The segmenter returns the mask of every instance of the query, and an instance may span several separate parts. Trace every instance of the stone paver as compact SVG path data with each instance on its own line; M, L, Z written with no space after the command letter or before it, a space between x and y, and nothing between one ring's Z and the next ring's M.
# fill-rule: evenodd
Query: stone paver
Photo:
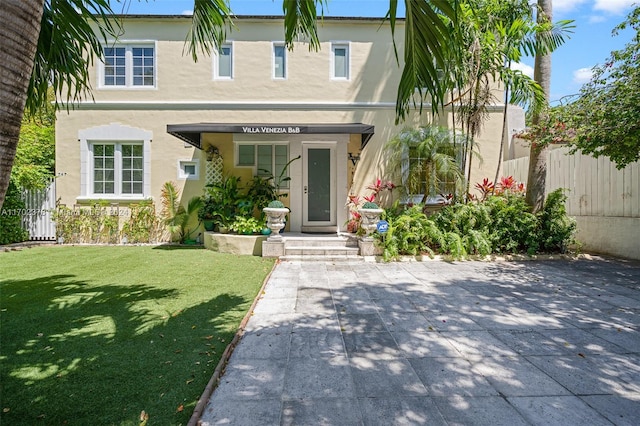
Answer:
M274 270L221 379L202 416L201 425L513 425L636 425L640 416L640 263L596 259L592 260L507 262L407 262L386 264L351 262L281 262Z

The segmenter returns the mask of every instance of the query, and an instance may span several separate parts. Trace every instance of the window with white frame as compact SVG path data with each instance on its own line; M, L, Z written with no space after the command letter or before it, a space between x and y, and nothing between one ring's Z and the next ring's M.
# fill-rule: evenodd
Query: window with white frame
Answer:
M349 73L350 69L350 54L349 43L332 43L331 48L331 77L334 79L341 79L348 80L350 77Z
M156 62L155 57L155 48L153 44L137 44L133 45L116 45L104 47L104 62L101 68L101 87L155 87Z
M91 176L91 195L103 197L104 196L143 196L144 188L144 159L142 142L88 142L91 155Z
M286 49L284 43L273 43L273 75L275 79L287 79L286 60Z
M198 161L190 160L180 160L178 166L178 179L195 180L199 179L199 165Z
M289 160L288 145L284 144L263 144L241 143L237 144L236 157L236 165L239 167L249 167L253 168L256 175L262 177L273 177L278 178L283 173ZM284 181L281 186L283 188L288 188L288 181ZM289 176L286 173L281 177L285 178Z
M233 79L233 47L232 43L223 43L220 47L216 53L214 57L214 67L215 73L214 77L217 79Z

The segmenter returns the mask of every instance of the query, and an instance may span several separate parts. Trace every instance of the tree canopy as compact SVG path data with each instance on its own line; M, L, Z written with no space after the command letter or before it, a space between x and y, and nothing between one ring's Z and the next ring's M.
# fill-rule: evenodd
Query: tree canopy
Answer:
M585 153L598 157L602 155L610 158L619 169L640 159L640 102L638 96L640 92L640 6L637 6L628 16L626 20L613 30L613 36L628 27L636 32L624 49L613 51L604 65L595 67L592 80L581 89L579 98L567 106L563 114L566 121L565 127L573 132L566 137L573 146Z

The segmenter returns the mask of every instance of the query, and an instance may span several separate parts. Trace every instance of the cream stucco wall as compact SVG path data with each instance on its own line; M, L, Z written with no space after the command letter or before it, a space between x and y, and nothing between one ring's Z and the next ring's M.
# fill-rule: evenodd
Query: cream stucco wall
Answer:
M125 32L119 41L123 43L145 41L153 43L156 49L156 86L152 88L113 89L101 87L99 65L89 71L95 76L94 100L84 102L75 110L58 112L56 127L56 168L59 175L58 196L64 204L72 205L81 201L79 131L112 123L118 123L151 132L151 197L158 203L162 184L167 181L176 181L186 203L190 197L203 194L205 157L203 152L184 143L166 132L168 124L201 123L362 123L375 125L375 133L361 154L355 167L348 158L348 153L358 154L361 135L292 135L268 136L274 140L290 142L290 157L298 155L303 142L334 140L337 144L337 171L339 178L337 192L338 227L342 226L348 215L344 204L348 193L367 195L366 187L377 178L386 178L384 145L403 128L430 122L430 112L412 115L407 122L395 125L395 99L400 70L396 63L389 29L376 20L325 20L320 30L321 48L320 52L309 52L307 44L297 43L294 50L287 52L287 79L277 80L272 78L272 43L284 40L282 20L262 19L240 19L236 21L237 29L227 37L233 43L234 75L233 80L215 80L213 74L213 59L203 54L197 63L183 53L189 19L177 17L149 17L125 20ZM474 160L471 177L471 185L485 177L493 178L501 156L498 151L502 128L502 106L490 107L490 117L477 141L483 161ZM331 41L350 43L350 79L333 81L330 76ZM247 169L233 169L234 136L230 134L204 134L202 143L216 145L225 160L225 171L239 173L245 183L251 176ZM178 180L178 160L199 160L201 172L199 180ZM292 178L289 203L301 205L300 164L293 163L290 170ZM290 226L300 226L301 218L293 216ZM439 123L452 122L448 114L439 118ZM401 23L395 40L403 40Z

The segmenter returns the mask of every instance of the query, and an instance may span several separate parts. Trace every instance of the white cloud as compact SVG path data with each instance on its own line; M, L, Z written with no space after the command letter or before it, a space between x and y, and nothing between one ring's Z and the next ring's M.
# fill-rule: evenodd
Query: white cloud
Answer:
M580 68L582 69L575 70L573 73L573 81L578 84L582 84L586 83L590 81L593 75L593 72L591 68Z
M593 10L598 11L602 11L607 13L620 15L624 13L627 9L630 9L633 4L637 2L637 0L595 0Z
M568 12L579 8L582 4L587 2L587 0L553 0L553 12L560 12L560 13L564 12Z
M193 15L193 10L184 10L183 12L182 10L182 15L189 15L189 16Z
M522 63L512 63L511 66L512 69L519 70L524 74L530 77L531 78L533 78L534 72L534 68L526 64Z

